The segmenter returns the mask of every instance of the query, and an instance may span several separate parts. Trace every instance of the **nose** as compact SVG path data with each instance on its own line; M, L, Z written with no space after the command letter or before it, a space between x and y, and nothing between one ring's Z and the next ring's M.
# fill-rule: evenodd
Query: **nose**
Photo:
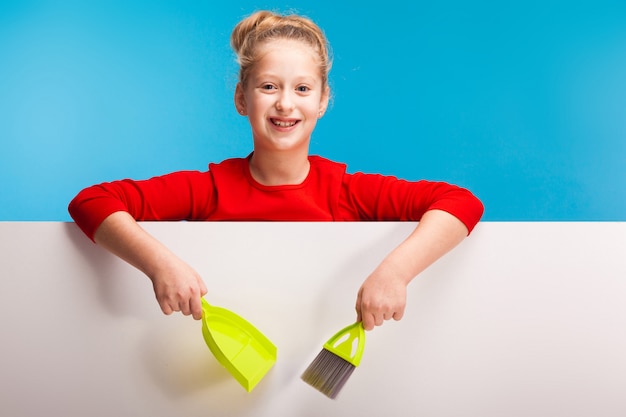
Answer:
M291 112L294 108L294 102L291 96L291 92L284 90L278 95L275 106L278 111L285 113Z

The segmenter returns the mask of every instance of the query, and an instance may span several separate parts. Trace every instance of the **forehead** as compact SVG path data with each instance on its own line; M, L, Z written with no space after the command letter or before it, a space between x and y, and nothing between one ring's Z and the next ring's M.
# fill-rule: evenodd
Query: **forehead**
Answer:
M255 67L260 70L264 67L270 67L283 68L288 67L293 69L297 68L303 71L320 72L319 66L320 66L319 58L313 47L303 41L282 39L270 40L259 46L257 53L257 61Z

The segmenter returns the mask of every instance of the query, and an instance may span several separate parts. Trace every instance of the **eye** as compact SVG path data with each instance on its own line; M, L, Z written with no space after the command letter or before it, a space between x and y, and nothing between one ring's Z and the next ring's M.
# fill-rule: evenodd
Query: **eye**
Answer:
M310 91L310 88L308 86L304 86L298 86L295 90L301 93L306 93Z
M270 84L265 84L261 86L262 91L263 90L267 90L268 91L274 90L277 88L274 85Z

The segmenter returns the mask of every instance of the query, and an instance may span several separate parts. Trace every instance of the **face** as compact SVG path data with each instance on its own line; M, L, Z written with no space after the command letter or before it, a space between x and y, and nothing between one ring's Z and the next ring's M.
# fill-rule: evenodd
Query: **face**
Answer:
M305 148L307 152L311 134L318 120L325 112L328 102L328 89L323 86L318 63L315 54L308 45L298 41L288 40L269 41L263 48L261 58L250 71L245 85L238 84L235 94L235 103L239 112L248 116L253 135L255 151L279 151Z

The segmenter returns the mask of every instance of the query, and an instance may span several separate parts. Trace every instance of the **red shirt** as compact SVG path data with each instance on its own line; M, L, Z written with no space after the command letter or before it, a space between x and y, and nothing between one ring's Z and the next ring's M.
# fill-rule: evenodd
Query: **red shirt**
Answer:
M95 185L82 190L69 205L70 215L87 236L93 240L94 233L103 220L115 211L128 211L137 221L160 220L165 221L182 220L245 221L374 221L419 221L426 211L436 209L446 211L458 218L471 231L482 216L483 204L467 190L447 183L424 181L411 182L380 174L346 173L346 165L315 156L310 156L310 173L300 185L265 186L254 180L250 173L247 158L228 159L218 164L209 164L209 171L180 171L140 181L128 179Z

